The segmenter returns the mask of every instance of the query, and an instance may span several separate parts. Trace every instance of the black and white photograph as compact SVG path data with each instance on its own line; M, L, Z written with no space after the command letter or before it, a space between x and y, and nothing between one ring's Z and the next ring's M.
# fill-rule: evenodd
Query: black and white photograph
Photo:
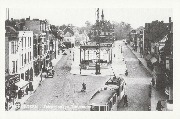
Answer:
M46 6L42 7L40 4L43 0L39 0L38 4L34 5L40 7L17 7L7 6L3 7L3 27L4 35L1 37L3 49L3 53L2 60L4 60L4 65L1 69L3 75L2 79L4 91L1 101L3 103L5 112L38 112L46 111L47 113L51 111L61 112L68 111L78 112L103 111L110 111L122 113L131 111L146 112L151 111L155 112L162 111L167 111L174 112L174 107L173 102L176 97L173 91L174 87L174 77L173 72L174 60L173 31L176 21L174 14L174 9L171 7L157 7L153 8L139 7L109 7L98 5L91 7L77 7L78 3L72 4L68 4L74 7L64 6L62 8L59 1L59 7L47 7L49 2L46 1ZM89 0L86 4L90 4Z

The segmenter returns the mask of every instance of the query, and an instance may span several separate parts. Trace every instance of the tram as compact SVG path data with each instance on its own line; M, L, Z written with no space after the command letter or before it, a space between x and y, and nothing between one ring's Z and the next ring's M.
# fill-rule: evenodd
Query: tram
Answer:
M105 84L104 88L102 88L95 93L90 100L90 104L89 102L90 107L90 111L116 111L119 103L123 98L125 95L125 90L124 85L125 87L125 82L123 78L119 78L113 77L113 78L108 80Z

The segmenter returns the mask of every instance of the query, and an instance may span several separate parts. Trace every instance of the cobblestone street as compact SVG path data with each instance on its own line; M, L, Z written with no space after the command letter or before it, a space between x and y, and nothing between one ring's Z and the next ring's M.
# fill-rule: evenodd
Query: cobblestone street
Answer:
M122 43L120 44L123 45L123 52L124 56L127 66L128 72L128 76L125 78L127 86L126 89L126 93L128 97L128 107L123 107L123 101L122 104L120 106L119 110L124 111L146 111L148 110L148 106L150 106L149 88L149 85L151 81L151 76L147 70L141 65L140 65L138 60L136 57L128 47Z
M44 80L42 84L31 97L27 100L26 105L32 105L30 106L34 108L23 108L22 106L22 110L89 110L89 108L87 107L81 107L82 106L88 106L88 102L92 95L107 81L109 77L93 76L86 76L74 75L70 74L71 59L73 58L71 56L68 49L67 51L67 55L64 55L60 61L56 64L55 69L55 74L54 78L48 78ZM81 92L83 82L87 84L87 88L86 92ZM58 106L63 106L61 107L56 107ZM80 106L79 107L75 107L78 106Z

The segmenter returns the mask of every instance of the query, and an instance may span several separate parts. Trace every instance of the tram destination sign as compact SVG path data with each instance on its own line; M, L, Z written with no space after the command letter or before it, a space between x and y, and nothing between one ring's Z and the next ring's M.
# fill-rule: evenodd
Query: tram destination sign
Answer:
M108 43L100 43L100 45L99 47L99 44L93 45L88 45L80 46L81 49L95 49L100 48L98 47L104 48L108 48L112 47L112 44Z

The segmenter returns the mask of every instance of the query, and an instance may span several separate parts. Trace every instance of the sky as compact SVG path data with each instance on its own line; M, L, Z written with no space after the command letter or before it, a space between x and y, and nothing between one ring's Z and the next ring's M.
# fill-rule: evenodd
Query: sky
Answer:
M95 8L62 8L50 9L46 8L34 9L10 8L9 17L12 18L16 19L27 18L30 16L31 19L36 18L41 19L45 19L49 20L50 24L57 25L68 24L72 24L75 26L80 26L78 27L85 26L85 21L89 21L93 24L94 22L95 24L96 16L95 14L97 9ZM155 20L163 21L168 23L169 17L173 17L173 12L171 8L100 8L100 16L103 9L105 18L105 20L107 20L119 22L123 21L124 22L131 24L132 28L138 28L139 26L143 26L146 24L144 23L149 23Z

